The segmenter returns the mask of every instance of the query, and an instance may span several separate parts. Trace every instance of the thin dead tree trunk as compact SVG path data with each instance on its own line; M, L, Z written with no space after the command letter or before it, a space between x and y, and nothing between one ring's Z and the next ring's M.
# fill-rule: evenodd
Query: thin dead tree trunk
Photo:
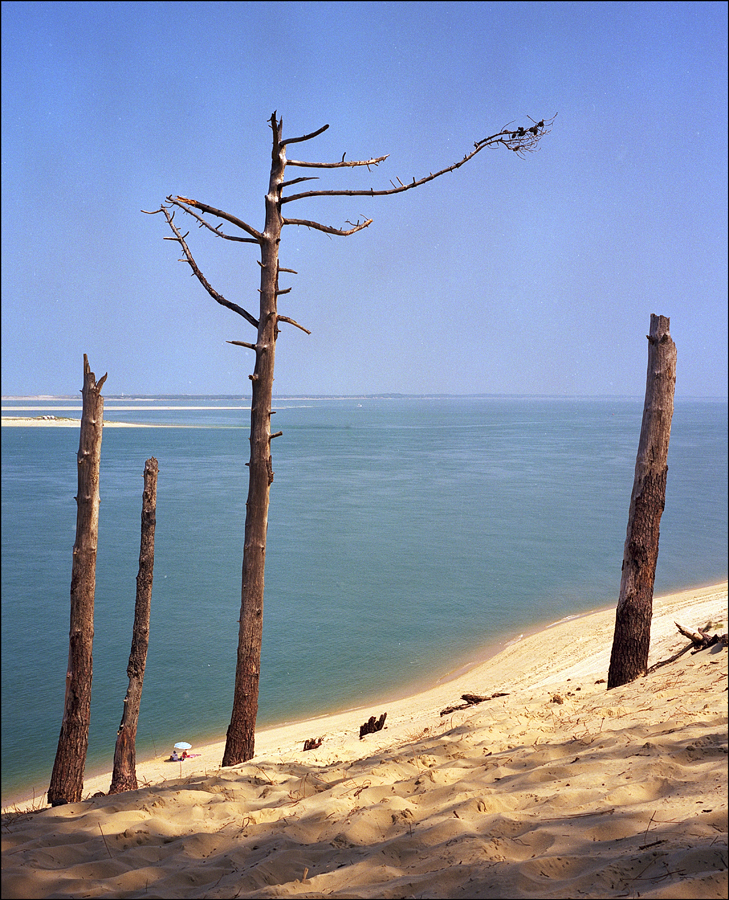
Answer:
M99 477L104 400L100 392L106 378L106 373L97 383L84 353L84 382L82 390L83 404L78 455L78 480L76 540L74 544L70 598L70 625L69 652L63 718L48 794L48 802L53 806L81 801L89 732L92 676L92 650L94 630L94 601L100 494Z
M658 556L660 519L664 508L668 468L667 461L674 402L677 353L669 331L670 319L651 314L650 325L647 380L644 409L630 507L608 680L608 689L633 681L647 672L652 616L653 587Z
M158 462L154 457L145 462L140 549L132 643L127 671L129 682L115 748L112 780L108 794L137 789L135 744L148 646L154 564L154 545L156 518L156 501L158 470Z
M264 577L270 489L274 476L270 446L275 347L278 333L277 306L279 266L279 248L282 224L279 205L285 167L285 147L280 144L281 124L273 115L271 122L273 133L272 162L268 192L265 198L265 228L261 238L260 310L254 372L251 376L252 391L249 473L249 487L246 510L239 631L233 709L227 734L222 766L229 766L253 757L258 702L263 615Z
M377 167L387 156L358 160L329 162L310 162L287 159L286 146L312 139L327 130L328 124L302 137L282 139L282 123L275 111L269 120L273 135L271 172L265 203L266 214L264 231L260 232L236 216L201 202L181 196L167 196L167 204L147 214L163 213L174 235L164 239L178 242L194 274L215 301L240 315L257 329L257 342L229 341L255 351L255 367L252 375L251 446L242 574L241 607L233 709L222 764L230 767L253 757L259 686L267 525L270 487L274 477L270 447L271 439L281 433L271 434L272 396L275 350L279 322L285 322L309 332L292 319L278 313L277 298L292 289L279 290L279 272L295 272L279 265L279 249L283 225L303 226L333 235L349 236L369 226L372 219L346 223L349 228L337 228L308 219L286 218L282 215L282 204L322 196L374 197L401 193L418 187L462 166L484 149L502 146L520 155L536 150L541 138L550 131L553 119L514 129L506 126L499 132L474 143L473 149L457 162L417 180L390 182L392 187L381 189L310 190L284 196L284 188L318 179L315 175L283 180L286 166L321 169ZM174 220L176 208L181 210L221 239L260 245L260 313L258 319L241 307L229 301L210 285L199 268ZM222 219L245 232L247 237L223 233L221 224L211 225L204 215Z

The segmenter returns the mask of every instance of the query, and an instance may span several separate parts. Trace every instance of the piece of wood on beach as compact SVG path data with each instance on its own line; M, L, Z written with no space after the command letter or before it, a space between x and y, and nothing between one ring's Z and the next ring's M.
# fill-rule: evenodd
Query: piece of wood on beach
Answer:
M646 674L650 674L665 665L674 662L691 649L694 654L715 645L729 646L729 634L707 633L712 626L710 622L704 628L700 628L696 631L692 631L676 622L674 622L679 632L690 639L691 643L673 655L656 663L648 669Z
M368 734L374 733L383 729L387 714L385 711L377 720L375 716L371 716L360 728L359 738L361 739Z
M440 712L440 716L447 715L455 711L462 710L486 701L501 697L508 696L508 692L497 692L489 696L467 693L461 694L461 699L466 701L462 704L447 707Z
M321 746L323 742L323 738L310 738L305 741L303 748L304 751L308 751L317 748Z
M675 622L675 624L679 632L690 639L696 651L705 649L716 644L720 644L724 646L729 645L729 634L720 635L717 633L709 634L710 623L704 628L700 628L696 631L692 631Z

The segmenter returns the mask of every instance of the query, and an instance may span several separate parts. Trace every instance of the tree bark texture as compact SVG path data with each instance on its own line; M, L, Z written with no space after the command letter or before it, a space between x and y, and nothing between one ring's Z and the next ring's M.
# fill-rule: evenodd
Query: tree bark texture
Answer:
M268 192L265 199L266 216L261 248L260 312L255 350L256 358L252 382L249 488L246 509L240 619L233 708L227 734L222 766L233 766L254 756L255 726L258 704L262 634L265 560L270 488L274 476L271 455L271 411L274 374L275 346L278 330L277 302L279 267L279 248L282 226L281 193L286 163L286 148L281 143L281 123L274 112L270 120L273 133L272 160Z
M650 326L647 381L642 423L630 506L614 635L607 685L610 689L632 681L646 673L649 652L654 580L658 556L660 519L664 508L668 468L667 461L674 400L676 373L676 348L669 331L670 319L651 314Z
M48 800L53 806L81 801L89 731L92 676L92 650L94 630L94 602L99 510L99 477L104 401L100 391L108 375L103 376L97 383L84 353L84 381L82 392L83 399L79 449L77 454L78 482L76 538L74 545L70 597L70 625L69 652L63 718L48 794Z
M146 461L143 475L144 483L142 508L140 549L132 643L127 671L129 682L115 748L112 780L108 794L137 789L135 744L149 639L150 618L153 581L158 463L154 457Z

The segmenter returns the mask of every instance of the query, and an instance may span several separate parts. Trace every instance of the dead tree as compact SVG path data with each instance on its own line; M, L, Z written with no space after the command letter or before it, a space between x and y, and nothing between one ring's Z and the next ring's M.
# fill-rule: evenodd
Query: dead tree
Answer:
M135 744L148 646L154 563L154 543L156 519L156 499L158 472L158 462L154 457L145 462L141 526L140 549L132 643L127 671L129 682L115 748L112 779L108 794L137 789Z
M653 587L658 556L660 520L664 509L668 467L667 461L674 400L676 373L676 348L669 331L670 319L651 314L650 323L647 381L642 423L630 507L613 641L607 686L608 690L634 680L647 672L652 616Z
M70 636L63 719L48 794L48 802L53 806L81 801L89 731L92 676L92 650L94 630L94 604L100 494L99 477L104 400L100 392L106 378L106 373L97 383L84 353L84 377L79 449L77 454L78 478L76 539L74 544L70 596Z
M258 332L255 342L229 341L255 352L252 386L249 480L245 526L241 608L233 709L222 765L231 766L250 759L254 753L255 722L257 713L262 627L266 538L270 487L274 477L270 446L272 439L281 433L271 434L271 407L276 342L281 321L310 332L290 317L278 313L278 297L292 290L279 285L280 273L297 273L280 265L278 252L284 226L304 226L332 235L349 236L371 225L372 219L357 220L339 228L306 219L287 217L283 213L284 204L322 196L378 197L405 192L461 167L485 148L504 147L519 155L536 150L542 137L549 132L553 119L534 122L527 128L506 126L497 133L476 142L473 149L458 161L432 174L404 183L399 178L384 189L311 190L285 194L285 189L316 179L316 175L285 179L286 166L308 169L374 168L387 159L387 155L359 160L329 162L310 162L286 158L289 146L311 140L325 131L328 125L297 138L282 138L282 122L274 111L269 121L272 132L272 159L268 190L265 199L265 224L262 232L232 214L187 197L169 195L166 204L149 214L163 213L174 235L165 239L178 242L192 271L214 300L246 319ZM259 311L257 317L224 297L208 283L192 255L183 234L173 219L178 208L221 239L259 245L261 269ZM222 222L212 225L205 216L220 219L240 230L244 235L224 233Z

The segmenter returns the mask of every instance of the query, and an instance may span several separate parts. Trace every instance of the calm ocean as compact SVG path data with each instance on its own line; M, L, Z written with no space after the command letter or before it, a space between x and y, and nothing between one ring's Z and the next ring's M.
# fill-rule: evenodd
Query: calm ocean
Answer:
M362 397L277 399L274 429L284 432L273 444L275 478L271 496L259 726L310 717L432 683L441 675L536 626L616 603L643 399L602 399ZM143 467L150 455L159 460L155 569L150 643L137 742L138 759L168 751L175 741L223 738L230 717L237 637L248 452L248 402L239 398L106 398L105 419L168 427L105 429L102 448L100 528L97 573L92 716L87 774L110 769L126 686L138 564ZM47 790L61 723L68 641L71 552L75 537L77 428L2 428L2 797ZM663 517L656 594L711 583L727 578L727 402L684 400L676 403L670 449L666 508ZM2 402L4 415L80 415L80 399Z

